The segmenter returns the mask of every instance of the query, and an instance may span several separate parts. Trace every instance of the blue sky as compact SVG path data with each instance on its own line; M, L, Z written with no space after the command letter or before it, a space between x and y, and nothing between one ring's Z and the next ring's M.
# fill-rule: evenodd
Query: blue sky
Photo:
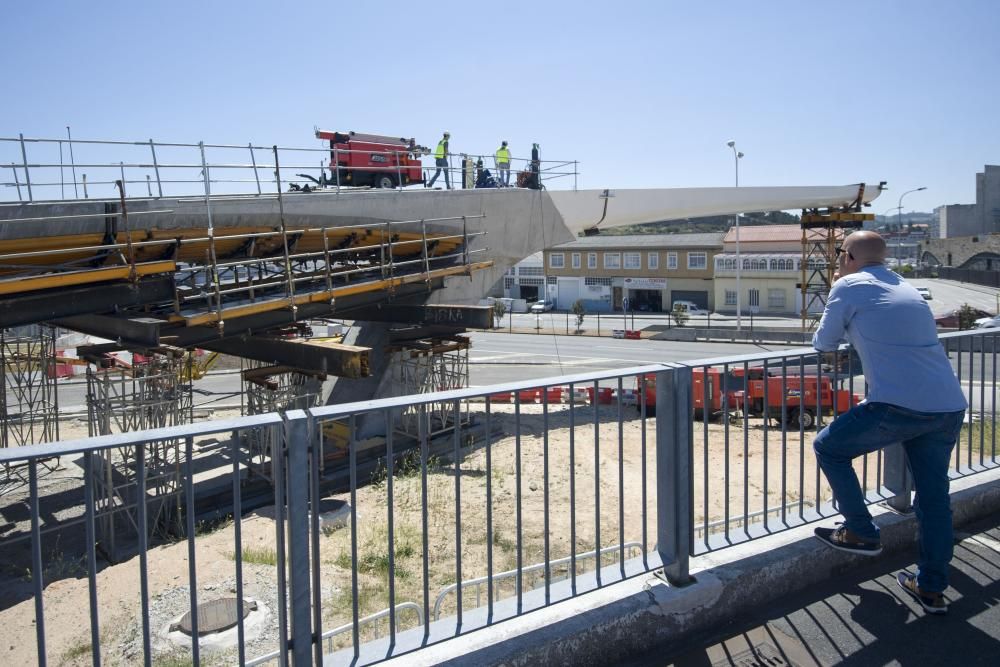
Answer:
M720 186L733 184L733 155L725 142L732 138L746 155L740 166L740 185L818 185L887 180L891 189L871 210L879 214L895 206L902 191L928 186L905 198L905 211L974 201L974 175L987 163L1000 163L999 3L994 1L684 2L406 2L358 3L196 2L44 2L3 3L3 102L0 106L0 136L63 137L69 124L75 137L316 147L312 127L411 136L432 147L445 128L452 133L452 151L491 153L502 139L509 139L515 157L527 157L532 141L541 144L542 158L580 161L580 188ZM0 163L13 161L7 146Z

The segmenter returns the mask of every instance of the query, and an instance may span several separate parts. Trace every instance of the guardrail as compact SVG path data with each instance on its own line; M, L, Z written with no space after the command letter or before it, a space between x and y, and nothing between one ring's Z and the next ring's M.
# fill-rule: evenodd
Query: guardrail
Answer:
M0 615L24 662L64 661L68 655L150 664L169 655L199 664L209 650L242 665L255 656L300 664L319 663L327 652L346 649L353 664L377 662L662 567L667 581L685 582L691 557L834 515L829 490L810 451L814 434L864 394L864 384L852 355L842 354L829 366L812 350L801 349L642 367L356 403L0 451L8 482L0 508L26 508L0 543L12 602ZM941 336L970 400L971 419L955 451L952 475L968 475L996 466L996 333L975 331ZM867 499L905 509L910 500L902 457L888 449L858 462ZM97 475L111 458L133 461L135 486L121 489L121 504L97 507L93 501ZM108 522L135 539L138 564L128 575L97 558ZM243 449L248 435L265 427L280 431L269 464L273 488L255 482L256 470ZM208 619L202 601L230 597L233 627L196 639ZM419 436L408 440L389 427L405 408L419 417ZM369 620L384 614L390 648L375 655L367 648L377 632ZM339 450L323 433L333 420L346 427L348 447ZM274 507L244 516L244 494L264 495ZM155 456L168 442L178 443L179 465L171 469ZM225 521L209 521L198 509L199 499L210 495ZM441 402L451 402L460 423L431 423ZM173 504L151 496L145 482L155 474L159 490L171 484ZM191 634L165 631L187 612ZM495 587L514 578L510 598L495 601ZM386 611L414 603L420 613L403 618ZM85 608L87 623L46 623L78 615ZM40 464L59 456L68 475ZM487 396L510 393L510 403L493 403ZM568 568L565 582L552 570L561 562ZM593 555L618 552L612 565ZM540 567L537 589L528 573ZM552 387L567 387L551 402Z
M342 181L341 159L352 154L383 153L388 166L369 165L356 169L361 172L384 172L389 178L380 184L402 190L408 168L396 158L411 151L390 150L380 151L333 149L326 145L314 148L224 144L141 141L97 140L28 137L20 134L16 137L0 137L0 171L7 174L0 184L11 196L0 196L3 202L37 202L88 199L114 199L116 182L121 181L133 197L144 189L144 197L157 199L198 194L206 184L218 195L270 196L283 190L302 192L317 189L336 192L358 189ZM537 175L540 184L573 177L573 189L577 185L578 162L562 160L539 160L511 157L512 172L517 173L517 164ZM493 156L470 153L449 153L447 170L453 185L464 187L467 183L462 174L470 173L473 188L480 169L496 167ZM431 161L423 166L423 180L436 169Z

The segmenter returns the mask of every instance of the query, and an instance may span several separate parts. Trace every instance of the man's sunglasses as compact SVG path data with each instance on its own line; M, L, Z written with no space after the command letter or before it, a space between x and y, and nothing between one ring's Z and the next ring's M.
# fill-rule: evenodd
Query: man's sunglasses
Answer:
M848 251L841 246L836 246L835 251L838 258L842 253L846 252L849 259L854 260L854 256Z

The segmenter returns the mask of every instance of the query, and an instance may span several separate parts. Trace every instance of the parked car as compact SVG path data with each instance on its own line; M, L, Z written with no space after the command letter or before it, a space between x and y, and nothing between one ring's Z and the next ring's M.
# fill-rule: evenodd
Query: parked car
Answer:
M916 291L926 300L932 300L932 295L929 289L925 287L916 287Z
M960 308L954 308L935 317L935 322L938 327L947 328L959 328L960 324L959 320ZM983 320L992 318L992 314L987 311L973 308L971 311L975 322L976 320L983 319Z
M541 313L549 311L554 308L554 302L550 300L542 300L544 301L539 301L533 304L530 309L530 313Z
M680 310L690 315L704 315L708 314L708 311L700 307L693 302L685 300L675 300L672 306L672 310Z
M995 316L977 319L975 323L975 328L985 329L986 328L995 328L1000 327L1000 314Z

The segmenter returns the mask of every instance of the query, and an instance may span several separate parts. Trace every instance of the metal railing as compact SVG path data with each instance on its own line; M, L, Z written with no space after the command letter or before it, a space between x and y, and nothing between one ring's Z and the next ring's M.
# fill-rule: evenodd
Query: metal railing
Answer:
M16 604L35 619L33 635L10 636L24 662L90 654L95 663L121 649L101 630L136 636L133 661L150 665L172 649L198 665L209 646L198 643L199 603L228 589L234 597L235 636L226 658L244 665L253 654L295 664L320 663L326 652L353 664L368 664L514 617L660 567L670 582L687 582L691 556L747 541L835 514L827 486L810 451L816 432L866 393L859 367L848 349L831 359L803 349L642 367L324 407L0 451L0 464L27 469L27 487L8 488L0 503L28 508L0 544L0 557L22 576L10 590L24 590ZM955 450L954 477L996 467L996 331L946 333L941 339L970 398L970 419ZM153 548L146 487L148 450L165 442L178 442L177 503L169 518L177 541ZM890 449L857 461L869 502L887 501L899 510L910 503L904 464ZM139 563L136 580L110 588L98 574L97 520L134 536ZM136 486L117 506L95 506L96 473L104 459L127 456L134 463ZM262 483L244 449L245 435L266 427L280 430L267 470L275 486ZM188 611L193 633L169 650L152 634ZM56 614L89 607L89 623L72 630L48 628L45 613L53 606ZM415 409L421 425L416 439L393 432L393 421L405 408ZM408 602L418 606L418 621L386 612L387 632L378 631L368 620ZM271 609L278 621L253 624L244 620L247 599ZM432 424L432 404L451 401L461 423ZM324 435L330 421L346 425L350 442L342 449ZM65 475L40 465L55 456L84 472ZM513 578L513 594L498 601L497 587ZM327 519L330 502L346 513L338 524ZM617 551L616 563L606 565L593 555ZM76 543L78 551L67 555L53 545ZM554 574L556 563L566 564L568 580ZM437 604L431 591L446 591L446 601ZM273 510L248 514L249 509L273 504ZM636 390L637 405L625 405L631 390ZM61 578L57 594L45 587Z
M431 157L421 168L407 166L403 157L415 154L412 150L360 151L323 146L314 148L226 144L73 139L69 132L66 138L0 137L0 172L7 174L0 184L11 196L0 195L0 202L39 202L86 199L115 199L115 183L120 181L131 194L145 190L145 199L197 195L206 184L218 194L268 196L284 189L295 192L357 190L356 186L346 178L345 158L355 155L381 154L387 166L371 165L349 168L369 180L362 187L401 188L428 180L428 173L436 170ZM517 173L517 165L538 176L539 185L572 177L574 190L577 184L578 161L539 160L511 157L512 176ZM478 161L492 171L496 165L493 156L449 152L447 169L452 185L475 187ZM416 169L423 170L417 179L411 173ZM471 184L462 177L471 172ZM383 173L388 179L374 178ZM281 178L279 167L287 175Z

